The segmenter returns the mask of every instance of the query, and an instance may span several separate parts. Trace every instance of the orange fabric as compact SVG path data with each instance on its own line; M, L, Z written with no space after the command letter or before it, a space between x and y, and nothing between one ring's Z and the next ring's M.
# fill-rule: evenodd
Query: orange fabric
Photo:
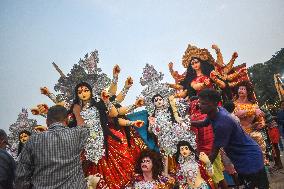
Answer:
M202 76L198 76L191 82L201 83L205 83L203 82L207 79L211 79L207 76L203 75ZM212 82L209 83L211 84L207 86L202 89L209 88L211 88L209 89L213 88L213 86ZM196 94L200 94L199 93L201 90L197 91L196 90Z

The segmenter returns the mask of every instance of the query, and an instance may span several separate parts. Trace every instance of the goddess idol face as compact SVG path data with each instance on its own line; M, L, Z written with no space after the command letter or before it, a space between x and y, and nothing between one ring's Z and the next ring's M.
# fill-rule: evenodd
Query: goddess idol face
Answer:
M153 167L153 165L152 161L149 157L145 157L144 159L143 157L141 164L141 168L142 172L151 172Z
M238 96L241 97L247 97L247 90L246 86L240 86L238 89Z
M153 101L154 101L154 104L156 108L160 108L164 105L164 101L162 97L158 96L156 96Z
M91 92L86 86L83 86L79 87L77 92L78 96L80 99L80 100L87 101L91 98Z
M23 134L20 134L19 138L21 143L26 143L28 141L30 136L26 133L21 133Z
M195 58L194 58L190 61L191 67L192 65L193 70L199 70L201 68L201 64L199 60Z
M191 152L188 146L180 146L180 154L184 157L186 158L187 157L191 154Z

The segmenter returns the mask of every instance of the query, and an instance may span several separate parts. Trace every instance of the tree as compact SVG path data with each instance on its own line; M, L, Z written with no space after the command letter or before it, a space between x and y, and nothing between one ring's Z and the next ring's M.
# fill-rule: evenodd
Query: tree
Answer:
M267 104L275 104L275 102L279 101L279 98L276 90L274 84L274 74L278 73L283 74L284 74L284 48L281 49L281 50L277 52L273 55L271 59L263 63L259 63L252 66L248 69L249 75L252 82L254 84L255 90L256 95L260 105Z

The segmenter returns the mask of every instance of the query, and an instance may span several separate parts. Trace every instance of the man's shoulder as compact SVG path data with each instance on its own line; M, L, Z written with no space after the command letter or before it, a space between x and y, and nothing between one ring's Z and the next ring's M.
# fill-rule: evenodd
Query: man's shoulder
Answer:
M13 157L5 150L4 149L0 149L0 158L6 161L14 161Z
M277 113L278 116L283 116L284 114L284 110L279 110Z
M219 109L218 116L216 120L216 121L221 122L225 122L223 121L228 122L233 122L234 120L234 119L229 112L227 112L224 108L220 107Z

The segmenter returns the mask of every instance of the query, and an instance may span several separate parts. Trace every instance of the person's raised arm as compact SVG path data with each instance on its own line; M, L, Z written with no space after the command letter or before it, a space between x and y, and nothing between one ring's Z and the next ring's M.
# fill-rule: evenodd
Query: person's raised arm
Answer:
M77 123L78 126L83 126L84 124L84 120L81 116L80 113L81 109L80 105L76 104L75 104L73 108L73 112L75 116Z
M209 126L210 122L211 121L207 118L203 119L205 120L195 121L191 121L191 126L196 127L205 127Z

